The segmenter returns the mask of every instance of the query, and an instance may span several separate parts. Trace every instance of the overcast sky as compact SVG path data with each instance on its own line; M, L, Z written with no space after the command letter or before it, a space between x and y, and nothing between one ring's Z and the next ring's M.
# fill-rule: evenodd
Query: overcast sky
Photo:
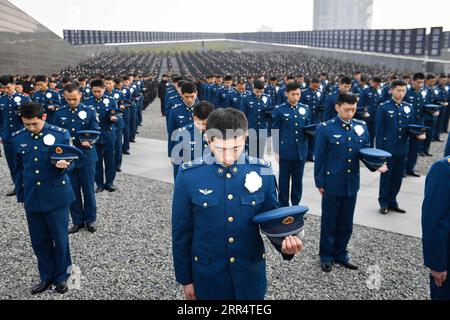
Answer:
M122 30L127 31L169 31L222 32L251 32L256 31L263 25L271 27L275 31L290 31L311 30L313 22L313 0L287 0L283 1L265 0L251 1L247 0L227 0L223 1L203 0L107 0L78 0L74 1L40 0L9 0L14 4L62 37L62 29ZM373 28L403 28L443 26L445 30L450 30L450 21L449 16L450 0L374 0Z

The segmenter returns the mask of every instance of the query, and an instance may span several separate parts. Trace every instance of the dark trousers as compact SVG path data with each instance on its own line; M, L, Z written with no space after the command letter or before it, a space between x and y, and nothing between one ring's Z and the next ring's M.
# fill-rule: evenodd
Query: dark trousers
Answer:
M248 138L247 148L249 156L252 157L263 159L264 157L265 148L267 143L267 134L268 133L264 134L264 129L260 134L258 130L258 132L256 136L252 136Z
M374 148L375 140L375 122L373 121L367 121L366 123L367 125L370 137L370 147L373 148Z
M2 141L3 145L4 152L7 163L11 178L14 180L13 174L14 170L14 153L12 145L12 143Z
M115 156L115 138L114 140L101 143L95 143L96 147L98 159L95 170L95 181L98 187L103 189L108 188L112 186L116 175Z
M75 169L69 172L69 175L72 188L75 195L75 201L70 204L70 212L73 224L78 225L95 222L97 210L96 203L96 199L94 189L95 164L92 165Z
M450 300L450 280L447 278L442 287L440 289L435 283L434 279L430 274L430 295L432 300Z
M293 206L298 205L300 202L302 194L302 183L305 161L303 160L288 160L280 159L279 186L279 199L280 207L289 207L289 197ZM290 189L291 184L291 191Z
M443 121L442 128L442 132L448 132L450 117L450 106L446 106L448 107L444 107L442 111L443 113L443 118L442 123Z
M353 219L357 196L338 196L327 194L326 189L322 199L321 235L320 233L320 250L319 248L320 259L322 263L330 263L334 261L339 262L348 262L349 258L347 248L348 243L351 237L353 228Z
M414 171L415 166L417 162L418 154L421 151L423 143L415 138L411 138L409 142L409 149L406 162L406 173L413 173Z
M440 138L440 134L445 131L443 129L444 123L445 111L446 107L443 107L440 111L440 113L435 124L433 139L433 140L437 140Z
M125 151L129 151L130 147L130 108L126 108L124 113L123 118L125 123L125 127L123 130L123 145L122 150Z
M115 160L116 168L121 168L123 155L123 143L124 145L123 138L123 133L125 129L120 127L120 125L119 124L116 128L116 132L115 149Z
M388 172L381 174L380 182L379 197L379 203L381 208L398 207L398 204L396 198L400 190L403 178L404 170L405 166L406 158L405 156L393 155L393 157L387 160Z
M38 261L38 268L41 281L50 281L61 282L67 280L70 274L68 269L71 265L70 247L68 233L69 211L68 206L48 212L26 212L27 219L32 246Z
M165 112L164 103L164 99L162 98L160 98L160 107L161 113L164 117L166 115Z
M314 158L315 141L315 137L313 136L308 136L308 157L307 155L308 160L313 160Z
M129 128L130 134L130 141L135 139L136 135L137 125L137 104L135 101L130 109L130 124Z
M426 139L427 140L423 141L423 151L425 152L429 152L430 146L434 136L435 136L435 129L437 121L437 118L432 119L434 120L426 120L424 121L424 125L429 127L430 129L430 130L427 134Z

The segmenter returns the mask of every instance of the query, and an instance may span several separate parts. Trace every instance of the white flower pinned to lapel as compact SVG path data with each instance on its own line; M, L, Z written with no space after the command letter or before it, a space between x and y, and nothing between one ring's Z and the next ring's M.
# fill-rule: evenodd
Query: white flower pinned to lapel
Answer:
M44 136L43 140L45 145L51 146L55 144L56 138L51 134L46 134L48 135Z
M410 107L406 106L404 108L404 112L407 114L409 114L411 111Z
M301 115L305 115L306 113L306 109L303 107L302 106L299 110L299 114Z
M81 120L83 120L87 118L87 114L86 111L83 110L79 112L78 115Z
M246 174L245 185L245 186L250 193L254 193L259 190L262 186L262 180L261 176L259 176L257 172L253 171L248 174Z
M264 103L265 105L266 103L267 105L268 99L265 95L264 97L263 95L262 100Z
M354 128L354 129L358 136L360 136L365 132L364 128L360 125L356 125Z
M52 95L49 91L46 95L46 97L50 99L51 97L52 99Z

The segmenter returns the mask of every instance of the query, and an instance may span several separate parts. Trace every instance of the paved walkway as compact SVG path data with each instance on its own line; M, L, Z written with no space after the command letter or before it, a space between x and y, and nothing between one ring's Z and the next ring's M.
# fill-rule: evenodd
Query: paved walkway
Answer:
M378 202L379 174L371 172L365 168L361 168L361 189L358 194L358 199L354 222L360 225L421 238L421 208L425 178L405 178L398 199L401 207L407 210L407 214L390 213L385 216L378 213L379 207ZM132 155L126 156L122 169L125 173L165 182L173 183L172 172L172 167L167 156L167 141L137 138L137 143L132 145ZM307 163L303 180L304 188L302 200L302 204L309 206L311 214L321 216L321 197L314 185L313 164ZM274 167L274 173L278 173L276 162L272 160Z

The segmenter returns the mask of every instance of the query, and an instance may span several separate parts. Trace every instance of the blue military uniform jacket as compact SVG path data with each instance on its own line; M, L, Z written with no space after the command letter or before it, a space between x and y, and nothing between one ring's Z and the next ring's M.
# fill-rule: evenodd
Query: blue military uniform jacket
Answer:
M236 90L237 89L232 89L228 94L227 96L226 105L227 108L233 108L239 110L241 110L242 101L244 97L251 94L249 91L245 91L241 93Z
M124 95L123 92L117 89L113 89L110 93L106 89L105 92L105 96L111 99L114 99L118 107L124 105L124 101L126 100ZM126 126L125 122L123 118L124 117L118 117L118 121L115 124L116 128L119 129L124 129Z
M378 105L382 102L381 99L382 89L375 89L374 87L370 86L361 91L359 98L358 105L358 107L362 107L367 108L367 112L371 116L364 120L371 121L375 121L375 118Z
M279 129L279 144L274 143L274 151L280 155L280 159L289 160L306 160L307 154L307 138L303 130L303 127L311 124L311 113L308 106L300 103L293 107L289 102L284 103L284 104L276 106L272 115L272 129Z
M168 115L169 116L168 123L168 155L170 158L172 149L175 146L174 141L171 141L172 135L177 129L187 126L189 124L193 123L193 110L194 106L188 107L183 101L182 105L174 105Z
M81 157L75 164L77 168L93 165L97 162L98 159L95 147L89 148L82 147L76 132L83 130L93 130L100 131L99 124L96 118L96 112L94 107L88 107L82 104L80 104L74 111L67 105L60 108L56 114L56 126L67 129L73 141L73 145L83 151L84 157Z
M39 134L33 134L24 128L18 131L13 134L13 146L15 157L14 180L17 197L18 202L23 202L26 210L30 212L47 212L62 208L69 205L75 199L70 182L69 178L66 173L67 169L58 169L51 163L50 156L51 156L50 149L53 144L69 144L70 136L67 130L45 123L44 127Z
M268 84L270 85L267 85L264 91L264 93L270 97L273 106L275 103L276 105L277 99L278 88L275 86Z
M408 155L409 135L407 126L414 123L415 113L412 105L406 102L399 104L391 99L379 105L376 115L376 148L384 150L395 156L400 155Z
M99 142L102 143L113 143L116 137L115 132L115 122L110 120L111 116L110 113L111 109L117 108L117 104L115 100L108 97L104 95L101 99L97 99L94 97L86 101L85 104L87 106L93 107L97 114L101 135Z
M251 129L268 129L268 120L273 109L269 96L264 94L259 98L256 97L254 93L252 93L242 98L241 111L245 113L248 121L248 127Z
M424 116L424 105L431 103L431 97L430 93L426 88L422 88L418 90L412 88L408 90L404 100L405 101L411 104L414 110L414 116L415 114L414 123L417 124L423 124Z
M173 255L176 281L184 285L194 283L196 296L200 299L262 299L266 293L265 250L258 226L251 221L257 213L277 208L278 204L275 178L271 172L270 163L260 160L253 164L247 162L258 159L242 157L235 165L227 168L215 162L213 156L208 155L203 159L182 165L176 179L172 210L172 227ZM245 163L239 164L245 158Z
M17 131L24 127L20 115L19 110L20 106L26 103L31 101L29 97L23 95L17 92L12 95L4 95L0 97L0 120L1 138L3 142L7 143L12 141L12 134Z
M357 194L360 186L360 182L359 149L370 147L370 139L368 129L364 121L352 119L348 125L338 117L335 118L324 123L319 126L316 133L315 156L315 164L314 168L315 182L317 188L324 188L326 193L337 196L352 196Z
M177 130L176 141L174 145L180 145L179 153L178 151L175 156L179 156L182 161L179 163L192 161L205 155L210 153L208 143L204 138L204 134L196 128L194 122L188 125ZM186 154L185 151L190 151Z
M315 91L310 88L308 88L302 93L300 102L309 106L311 113L311 123L316 124L320 123L321 121L320 116L320 112L322 108L323 110L325 97L323 93L320 89L316 90Z
M327 96L325 99L324 105L324 109L323 120L326 121L332 119L337 116L337 113L335 108L337 100L339 93L339 91L335 91Z
M224 86L220 86L216 93L216 95L213 103L215 107L216 108L225 108L228 94L232 91L232 88L230 87L228 88Z
M434 271L439 272L450 271L450 200L449 196L450 184L450 156L435 163L430 170L427 176L425 184L425 195L422 207L422 235L424 262L427 267Z
M38 91L33 94L32 100L42 105L44 112L48 115L46 121L50 124L55 124L55 120L56 112L62 104L61 97L58 92L57 92L49 88L45 91ZM48 110L48 106L52 106L56 109L53 111Z

